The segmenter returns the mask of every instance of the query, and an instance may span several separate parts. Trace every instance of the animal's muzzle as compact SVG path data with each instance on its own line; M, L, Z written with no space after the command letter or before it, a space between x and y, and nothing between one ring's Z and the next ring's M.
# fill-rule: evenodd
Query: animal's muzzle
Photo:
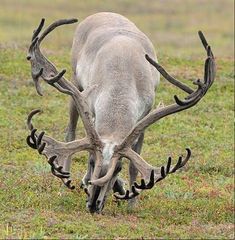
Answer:
M103 209L106 197L102 192L105 190L101 188L103 187L95 186L91 198L88 197L87 205L86 205L90 213L100 213L102 210ZM104 196L101 196L102 195Z

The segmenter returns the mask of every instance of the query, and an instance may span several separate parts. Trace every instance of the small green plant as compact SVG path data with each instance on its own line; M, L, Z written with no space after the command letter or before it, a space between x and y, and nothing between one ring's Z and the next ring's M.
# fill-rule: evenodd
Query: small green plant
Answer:
M233 176L234 158L234 64L232 47L234 35L232 31L233 13L233 1L228 0L202 1L202 4L192 0L183 2L178 0L173 5L165 1L97 1L53 1L53 5L47 1L10 0L12 1L2 1L0 11L0 166L0 238L9 239L27 239L31 238L42 239L78 239L129 238L234 239L234 180ZM170 176L164 182L160 182L150 191L143 192L135 209L130 211L126 202L119 204L115 203L112 198L109 199L102 215L90 215L84 205L86 195L80 190L72 192L64 188L59 181L52 176L46 159L27 147L25 140L28 133L25 124L27 114L36 107L41 107L46 113L35 119L35 125L59 140L64 140L64 131L66 126L69 98L53 90L43 83L44 97L37 96L30 75L30 67L25 59L33 28L43 16L50 22L60 18L71 17L78 17L80 21L96 11L111 11L118 12L128 17L153 41L160 62L172 75L188 84L196 77L201 77L204 55L195 33L200 29L204 31L213 48L217 64L217 76L214 84L203 101L197 106L186 112L171 116L150 127L146 132L142 154L144 159L155 166L160 166L166 162L171 148L175 160L185 146L192 148L192 158L183 172ZM74 28L69 28L67 32L57 31L53 37L47 39L47 45L43 47L59 69L65 68L69 71L66 76L69 80L71 75L70 62L70 52ZM161 99L167 104L173 101L172 96L181 93L162 79L157 93L155 107ZM72 170L73 178L78 186L80 177L85 173L87 165L87 155L76 156ZM78 137L83 135L81 123L78 127Z

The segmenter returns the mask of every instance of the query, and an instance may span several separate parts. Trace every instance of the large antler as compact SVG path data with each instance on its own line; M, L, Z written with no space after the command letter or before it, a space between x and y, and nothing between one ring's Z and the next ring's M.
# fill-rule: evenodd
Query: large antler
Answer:
M92 146L88 138L84 138L80 140L76 140L71 142L66 143L60 142L48 136L46 136L44 132L37 134L37 129L34 128L32 121L33 116L41 111L38 109L33 111L28 115L27 124L30 131L31 129L31 133L26 139L29 146L34 149L37 149L39 153L47 157L48 162L51 166L51 173L61 179L66 186L71 189L74 189L74 186L69 185L71 184L70 173L67 168L69 162L72 155L78 152L85 150L91 150Z
M140 194L141 190L150 189L158 182L162 180L168 175L175 172L184 166L190 158L191 154L191 150L187 148L186 147L187 152L187 156L182 161L183 157L181 156L180 156L175 166L174 167L170 166L172 165L172 158L168 156L168 161L166 166L163 166L159 168L155 168L147 163L144 159L140 158L142 157L134 151L130 149L126 152L125 152L124 156L130 159L130 160L135 159L136 163L140 165L138 169L143 177L146 177L141 179L141 184L139 185L138 183L134 182L134 184L131 188L131 193L128 189L124 195L122 195L115 193L115 197L122 200L126 200L131 199L135 197ZM145 182L148 181L148 183Z
M103 146L94 128L90 111L87 103L79 90L70 82L66 80L63 76L67 70L63 70L60 72L58 72L55 66L41 53L40 48L40 44L45 37L53 30L57 27L65 24L69 24L77 22L77 19L67 19L59 20L50 25L39 37L39 34L43 27L45 21L43 18L38 28L34 32L31 45L29 49L29 53L27 59L31 62L32 72L32 76L35 82L36 88L39 94L41 95L41 91L40 86L38 81L40 77L48 83L54 87L61 92L72 96L82 120L87 134L90 139L92 139L94 146Z
M142 131L152 124L164 117L168 115L176 113L192 107L198 103L206 93L213 83L215 76L215 62L213 54L210 47L201 31L199 31L199 36L207 52L207 58L205 62L204 79L203 83L200 79L193 82L197 87L196 91L191 91L189 87L187 87L187 91L184 84L175 79L178 82L173 84L188 92L191 92L184 100L180 100L175 94L174 98L176 103L162 108L159 108L151 112L145 117L140 121L137 124L128 135L121 144L118 148L122 149L126 147L129 147ZM162 75L164 77L168 80L173 78L157 63L146 54L146 59L155 67L157 68ZM184 88L179 86L180 85L176 83L180 83Z
M31 132L27 139L29 146L33 148L38 149L39 153L44 155L49 159L48 161L52 168L52 173L62 179L69 178L69 172L64 172L61 162L62 160L62 165L66 165L66 161L71 161L70 156L76 152L84 150L93 151L101 151L103 145L93 125L92 116L87 103L83 95L84 93L80 92L71 82L67 81L64 77L66 70L59 72L56 68L40 51L40 45L43 39L52 31L59 26L66 24L71 24L77 22L77 19L64 19L56 21L48 27L39 35L45 23L45 19L42 19L38 27L33 34L32 39L27 58L31 63L32 77L35 83L36 89L39 95L43 95L39 83L39 79L40 77L46 82L57 89L59 91L65 94L72 96L85 128L87 136L83 140L78 140L68 143L62 143L57 141L52 138L45 136L43 132L38 135L36 133L36 129L34 129L31 123L31 120L34 115L40 111L35 110L30 113L28 119L28 126ZM98 176L99 167L96 167L93 176ZM70 182L64 183L70 187ZM96 166L100 166L98 160Z
M148 189L154 186L155 183L165 178L166 175L174 172L185 165L189 159L191 154L191 150L187 149L187 154L186 158L182 162L182 157L180 157L176 165L171 170L171 158L168 159L167 167L156 168L147 163L141 156L132 150L131 146L135 139L149 126L162 118L174 113L182 111L192 107L198 103L206 93L213 83L214 81L216 69L215 64L215 60L212 52L210 47L207 42L202 32L199 30L199 36L203 45L207 52L207 58L205 62L204 73L204 82L199 79L193 82L198 88L194 91L189 87L169 75L165 69L147 55L145 56L147 60L151 64L160 72L163 77L173 84L189 94L184 100L180 100L175 94L174 98L176 103L164 107L155 109L142 119L136 125L127 136L120 145L115 147L115 152L120 154L122 156L127 158L132 161L135 166L141 174L142 178L141 185L135 184L132 187L132 193L128 192L122 196L117 195L118 198L124 199L128 199L134 197L140 193L135 188L144 189ZM102 184L109 179L104 176L102 181L99 179L93 182L95 184ZM148 184L144 183L149 180Z

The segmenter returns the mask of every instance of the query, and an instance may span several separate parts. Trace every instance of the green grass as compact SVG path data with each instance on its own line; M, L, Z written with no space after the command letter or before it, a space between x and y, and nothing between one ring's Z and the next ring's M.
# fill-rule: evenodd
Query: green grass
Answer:
M234 124L234 78L233 41L234 37L233 26L233 0L197 1L154 1L132 1L128 0L110 1L66 1L58 0L51 3L49 1L1 0L0 17L0 182L0 238L72 238L76 239L99 238L141 238L232 239L234 235L234 200L233 196L234 190ZM90 14L101 11L111 11L121 13L136 23L139 28L148 35L155 45L159 60L174 76L188 84L193 80L202 76L205 53L195 32L200 29L204 31L213 49L217 64L217 75L215 83L202 101L195 107L187 111L167 117L147 129L142 155L151 164L159 166L165 163L168 155L172 154L175 160L189 146L192 150L192 159L184 170L167 178L151 190L143 192L139 199L139 205L133 210L128 209L126 202L115 203L111 195L101 215L90 215L85 208L85 195L81 190L70 192L62 186L59 180L52 176L45 159L27 146L25 140L28 133L25 124L27 115L33 108L41 108L45 112L35 119L35 125L57 139L63 140L68 117L68 97L43 83L44 97L37 96L30 74L30 66L25 59L32 31L42 17L46 17L48 23L59 18L78 17L80 21ZM70 49L75 25L58 29L47 40L44 45L45 52L58 67L68 69L67 78L71 76L70 61ZM183 94L163 79L157 92L155 106L161 99L166 104L173 102L173 94ZM77 186L86 169L87 154L76 155L72 168L73 178ZM80 122L78 133L79 137L84 133ZM126 162L123 171L127 170Z

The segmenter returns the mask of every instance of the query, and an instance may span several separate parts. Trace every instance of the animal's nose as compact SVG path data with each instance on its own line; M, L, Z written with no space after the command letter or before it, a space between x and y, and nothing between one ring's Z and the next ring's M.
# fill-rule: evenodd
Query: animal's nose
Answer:
M86 207L87 205L87 209L88 209L90 213L92 213L96 212L96 207L94 207L94 205L90 202L88 200Z
M102 210L104 206L104 202L99 200L97 200L95 204L93 204L88 201L87 203L87 207L90 213L93 213L97 212L95 213L100 213Z
M25 58L29 61L31 58L31 56L29 55Z

